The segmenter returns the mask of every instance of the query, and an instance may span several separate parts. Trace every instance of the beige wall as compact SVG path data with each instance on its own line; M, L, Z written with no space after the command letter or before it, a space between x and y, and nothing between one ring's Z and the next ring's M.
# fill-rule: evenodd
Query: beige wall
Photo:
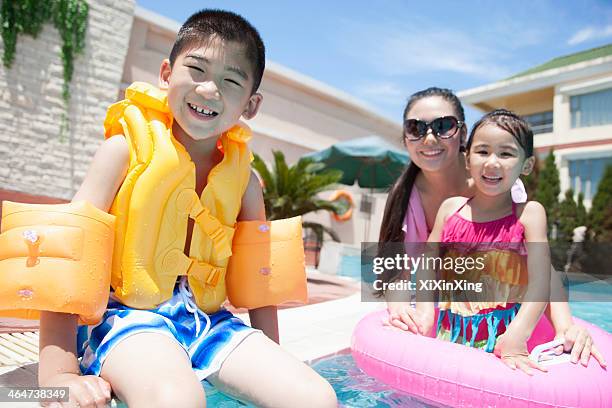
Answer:
M553 86L548 88L540 89L524 93L487 100L484 104L491 110L495 108L503 108L511 110L521 115L526 115L553 110L553 99L555 91Z
M18 39L15 60L11 68L7 69L0 63L0 164L0 189L12 190L67 199L71 198L83 179L94 152L103 139L103 122L107 106L115 100L123 69L123 63L130 31L134 4L133 0L110 0L103 2L90 2L88 26L84 54L76 57L74 74L70 87L72 97L69 108L70 130L62 140L60 136L60 119L64 111L62 96L63 71L60 53L62 43L57 31L51 24L46 24L37 39L22 34ZM4 44L0 41L0 54Z

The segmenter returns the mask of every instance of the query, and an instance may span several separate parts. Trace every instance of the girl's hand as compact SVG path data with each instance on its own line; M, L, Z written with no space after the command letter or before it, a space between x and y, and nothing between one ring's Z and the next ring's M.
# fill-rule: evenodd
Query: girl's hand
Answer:
M388 321L383 322L384 325L396 327L403 330L409 331L415 334L428 335L433 327L434 319L434 309L433 304L423 302L417 304L416 308L412 306L409 302L387 302L389 316Z
M111 399L111 389L110 384L100 377L88 375L84 376L72 373L62 373L54 376L40 386L49 387L69 387L69 402L50 402L41 405L51 408L71 408L75 407L84 408L105 408Z
M529 375L533 375L532 368L534 368L547 373L547 369L539 364L529 359L529 354L527 350L527 345L526 341L522 341L515 336L512 335L507 332L498 337L495 347L494 353L497 357L501 358L502 362L515 371L517 367Z
M571 363L577 363L579 359L581 363L585 368L588 364L591 355L597 360L602 368L606 368L607 364L603 356L598 350L593 343L592 337L586 328L576 324L572 324L569 328L564 331L557 333L555 338L564 337L566 342L555 349L555 354L559 355L565 352L571 352Z

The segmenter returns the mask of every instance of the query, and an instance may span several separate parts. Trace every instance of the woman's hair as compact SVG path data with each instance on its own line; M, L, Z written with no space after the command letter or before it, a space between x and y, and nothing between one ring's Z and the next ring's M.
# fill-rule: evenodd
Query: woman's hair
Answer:
M413 186L420 169L415 163L411 161L391 188L387 200L380 231L379 242L383 243L390 242L402 242L404 238L404 234L402 230L402 226ZM403 119L405 119L408 113L419 100L429 97L441 97L452 105L455 114L458 120L464 122L465 118L463 106L458 98L451 90L442 88L432 87L415 93L409 98L403 113Z
M467 149L468 153L473 142L476 131L480 128L488 124L492 124L504 130L512 135L524 151L526 158L533 157L533 133L528 123L523 118L511 111L504 109L496 109L484 115L480 120L476 122L471 131L467 144Z
M385 252L384 244L392 242L403 242L404 238L404 233L402 229L404 219L407 209L411 192L420 169L412 160L391 188L388 196L380 229L378 255L383 256ZM465 116L463 107L459 99L451 90L443 88L431 87L415 93L408 100L403 115L404 120L408 113L419 100L429 97L440 97L451 104L458 120L464 122ZM387 282L392 281L397 277L396 273L385 271L381 276L382 280ZM385 291L376 291L375 296L382 296Z

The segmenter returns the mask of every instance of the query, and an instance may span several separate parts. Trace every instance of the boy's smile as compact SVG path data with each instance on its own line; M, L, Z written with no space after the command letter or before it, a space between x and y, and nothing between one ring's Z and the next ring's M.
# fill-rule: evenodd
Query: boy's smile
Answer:
M178 140L183 140L185 136L195 140L202 140L217 136L236 125L242 115L248 120L256 114L262 99L259 93L251 94L254 82L252 66L245 52L245 47L239 43L223 40L213 36L206 43L188 49L177 57L173 67L166 59L162 64L160 71L160 88L168 90L168 103L174 118L173 133Z
M211 119L218 115L218 112L215 111L211 109L206 106L199 106L195 104L188 103L188 105L196 115L196 116L206 120L207 119Z

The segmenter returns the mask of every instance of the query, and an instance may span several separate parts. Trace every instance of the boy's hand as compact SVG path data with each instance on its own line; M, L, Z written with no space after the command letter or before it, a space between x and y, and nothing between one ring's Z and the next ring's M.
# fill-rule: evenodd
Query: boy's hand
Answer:
M607 364L603 356L594 345L590 334L586 328L576 324L572 324L569 328L559 333L558 331L555 338L565 337L565 344L558 346L555 350L555 354L559 355L565 352L571 352L571 359L572 363L577 363L579 359L581 363L585 368L588 364L591 355L597 360L602 368L606 368Z
M391 326L417 334L425 335L429 335L434 323L434 309L433 304L423 302L417 304L416 308L412 306L409 302L387 302L389 316L388 321L383 322L384 325Z
M532 367L547 373L547 369L539 364L529 359L529 355L526 341L521 341L518 337L520 336L513 336L507 332L498 337L495 347L494 353L497 357L501 358L502 362L515 371L517 367L529 375L533 375Z
M100 377L88 375L84 376L72 373L62 373L54 376L40 386L51 387L69 387L69 402L53 402L42 404L41 405L51 408L77 408L105 408L111 399L111 389L110 384Z

